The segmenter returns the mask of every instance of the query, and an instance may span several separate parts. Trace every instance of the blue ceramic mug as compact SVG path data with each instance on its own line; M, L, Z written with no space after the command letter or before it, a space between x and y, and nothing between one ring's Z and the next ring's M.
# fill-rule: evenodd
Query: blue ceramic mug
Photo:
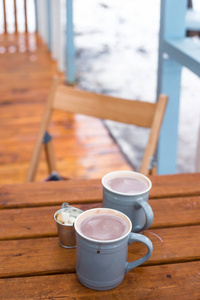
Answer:
M96 290L107 290L117 287L122 281L126 273L148 260L152 253L153 249L151 241L146 237L140 234L133 233L131 232L132 224L129 218L124 214L116 210L104 208L97 208L95 209L91 209L84 212L78 216L75 222L76 240L76 270L79 281L86 287ZM108 219L108 225L106 228L106 222L103 221L103 227L99 229L106 232L110 230L112 233L113 227L109 225L111 219L116 217L125 224L126 229L119 237L111 239L99 239L98 233L96 238L92 238L88 236L82 230L82 224L87 221L92 217L100 217L107 215ZM132 262L127 262L128 245L129 245L136 241L146 245L149 251L141 258ZM91 226L89 227L93 234L94 226Z
M140 232L150 227L153 221L153 212L150 205L148 204L149 192L152 186L150 179L144 175L136 172L130 171L117 171L106 174L102 179L103 191L103 207L110 208L118 210L122 212L128 216L132 222L132 232ZM125 186L127 181L127 187Z

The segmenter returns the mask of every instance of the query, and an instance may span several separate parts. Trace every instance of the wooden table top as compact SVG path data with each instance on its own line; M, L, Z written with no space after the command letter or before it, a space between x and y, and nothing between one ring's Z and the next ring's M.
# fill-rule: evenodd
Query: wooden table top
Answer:
M125 275L124 281L115 289L108 291L93 291L81 285L76 277L75 268L75 249L64 249L58 243L57 230L53 215L60 208L62 203L66 202L84 210L102 206L102 189L100 180L72 180L56 182L34 183L7 185L0 185L0 296L2 300L11 299L103 299L101 297L123 299L200 299L200 174L178 174L175 175L150 176L153 185L149 202L154 212L154 220L151 228L143 233L151 239L154 248L153 253L149 260L141 266L134 269ZM133 243L129 248L128 261L135 260L146 252L145 246L140 243Z

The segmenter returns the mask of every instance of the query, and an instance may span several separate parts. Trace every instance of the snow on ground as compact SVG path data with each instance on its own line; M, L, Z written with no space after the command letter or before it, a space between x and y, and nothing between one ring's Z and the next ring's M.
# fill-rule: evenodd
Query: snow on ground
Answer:
M81 88L97 92L130 99L139 99L147 101L155 101L157 80L159 19L160 9L160 0L148 1L150 0L107 0L87 0L83 1L79 0L74 0L74 15L75 43L77 54L77 61L78 83ZM198 131L199 122L200 106L199 96L200 92L199 78L187 69L183 68L180 107L179 134L177 160L177 172L193 172ZM138 169L148 135L145 130L134 127L111 122L107 122L110 132L117 140L126 155L136 169Z

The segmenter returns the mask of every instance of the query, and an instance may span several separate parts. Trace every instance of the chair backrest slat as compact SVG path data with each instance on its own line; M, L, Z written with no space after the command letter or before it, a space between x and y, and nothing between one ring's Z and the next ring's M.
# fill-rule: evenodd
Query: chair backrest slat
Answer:
M95 117L102 119L106 119L139 126L150 128L150 134L141 165L140 172L147 176L151 169L153 173L157 168L151 168L151 160L155 153L160 130L168 99L167 95L160 95L158 101L155 103L144 102L135 100L127 100L113 97L80 90L73 87L66 86L65 84L61 84L59 78L55 78L51 87L47 100L42 120L37 138L26 180L29 182L34 180L38 167L42 146L43 137L48 128L53 111L56 109L77 114L82 114ZM50 143L49 147L46 147L46 155L50 173L55 170L56 166L52 148L52 143Z
M142 162L140 169L140 172L146 175L148 174L148 170L147 167L151 161L151 160L155 154L160 131L162 124L163 119L165 112L168 100L168 97L165 95L160 94L159 96L156 109L153 122L152 124L148 142L147 146L146 146Z
M64 85L59 85L55 94L53 104L53 109L57 109L73 113L77 113L95 117L105 119L116 121L128 124L133 124L139 126L151 128L156 108L156 104L147 102L127 100L104 95L97 94L80 90Z

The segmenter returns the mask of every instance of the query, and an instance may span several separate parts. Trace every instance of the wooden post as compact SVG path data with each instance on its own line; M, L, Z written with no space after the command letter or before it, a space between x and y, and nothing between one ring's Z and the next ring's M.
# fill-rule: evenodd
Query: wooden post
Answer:
M67 75L66 79L68 84L74 84L75 80L75 72L76 74L75 67L75 52L74 41L73 22L73 0L66 0L66 9L67 7L66 14L67 22L66 39L67 43L66 48L66 71Z
M28 32L27 19L27 5L26 1L28 0L24 0L24 9L25 23L25 32L27 33Z
M15 25L15 33L18 33L18 28L17 17L17 13L16 0L14 0L14 11Z
M6 10L5 0L3 0L3 4L4 18L4 32L7 33L7 23Z
M179 107L180 90L181 82L181 72L182 66L177 62L165 54L164 43L166 38L183 38L185 35L185 18L187 6L187 0L162 0L161 3L160 26L159 49L158 75L157 86L157 96L162 93L169 96L168 104L162 128L158 146L158 169L157 167L158 174L165 174L176 173L177 146L178 136Z

